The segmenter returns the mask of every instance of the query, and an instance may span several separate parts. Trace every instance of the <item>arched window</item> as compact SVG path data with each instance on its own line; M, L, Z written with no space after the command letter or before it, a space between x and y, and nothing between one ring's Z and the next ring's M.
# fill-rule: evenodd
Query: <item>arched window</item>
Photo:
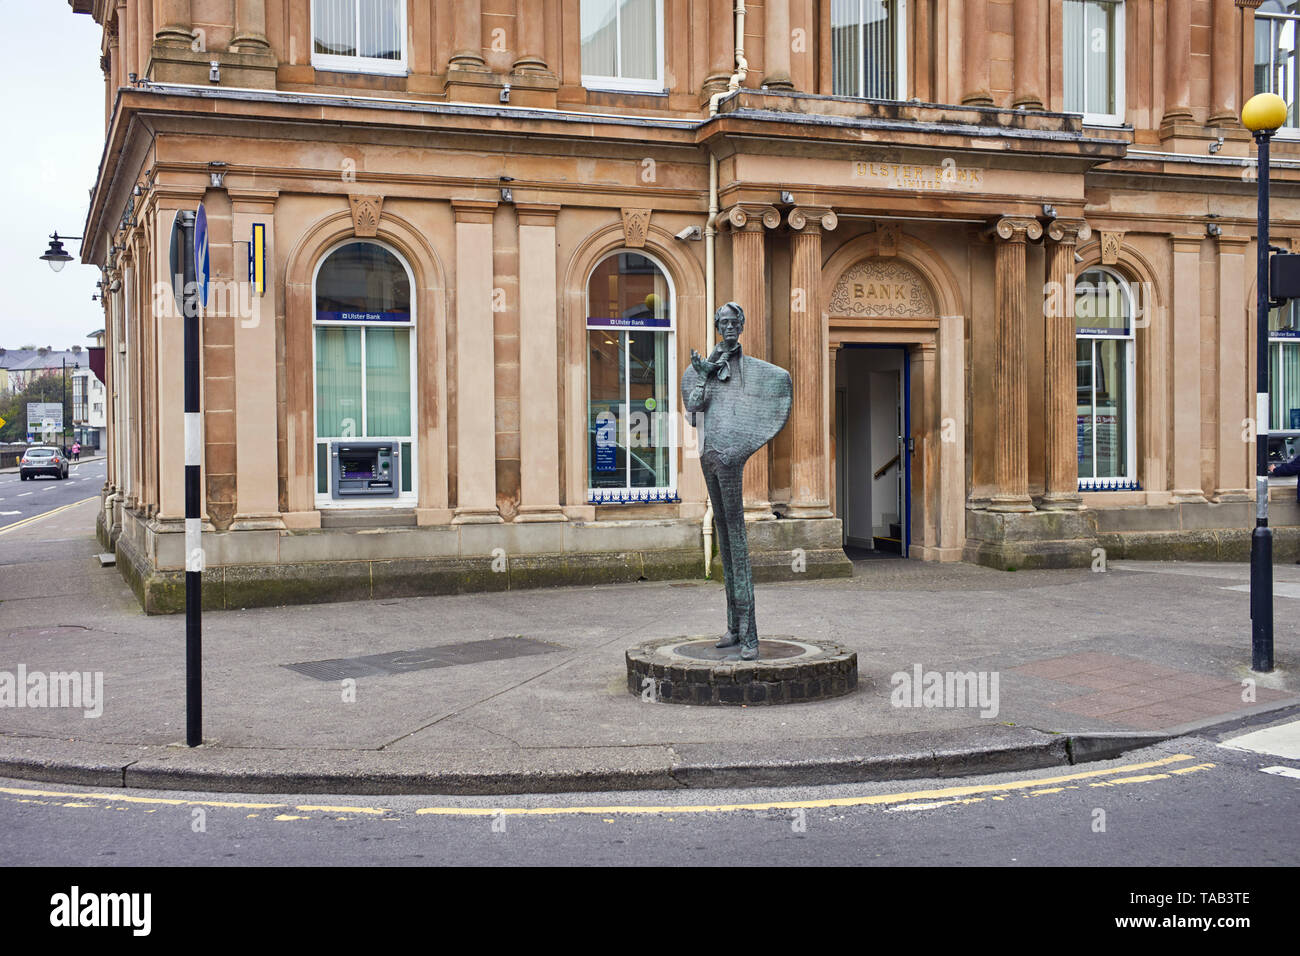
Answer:
M675 465L676 425L675 305L671 286L665 271L646 255L622 251L603 260L592 272L588 286L587 334L589 502L676 501Z
M1120 275L1108 269L1096 268L1084 272L1076 282L1075 302L1076 336L1078 468L1080 490L1137 490L1136 455L1134 302L1129 285Z
M372 506L414 496L415 386L414 316L409 268L393 251L376 241L356 241L339 246L322 260L315 275L314 352L317 503L335 505L357 503ZM339 459L340 447L356 456Z

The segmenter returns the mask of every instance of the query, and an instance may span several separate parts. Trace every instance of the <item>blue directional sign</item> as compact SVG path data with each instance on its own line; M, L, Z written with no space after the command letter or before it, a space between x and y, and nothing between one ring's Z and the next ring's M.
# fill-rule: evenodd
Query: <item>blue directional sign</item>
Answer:
M210 275L209 262L208 224L204 205L200 203L196 215L194 227L194 253L195 273L199 302L202 307L206 307L208 299L209 275Z

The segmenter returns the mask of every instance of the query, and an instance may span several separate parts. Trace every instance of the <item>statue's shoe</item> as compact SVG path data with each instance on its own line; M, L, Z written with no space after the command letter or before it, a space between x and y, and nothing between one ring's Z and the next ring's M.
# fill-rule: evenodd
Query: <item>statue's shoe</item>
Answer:
M759 648L756 642L753 646L743 646L740 653L740 659L748 661L756 660L759 655Z
M719 649L737 646L740 642L739 638L728 631L714 646Z

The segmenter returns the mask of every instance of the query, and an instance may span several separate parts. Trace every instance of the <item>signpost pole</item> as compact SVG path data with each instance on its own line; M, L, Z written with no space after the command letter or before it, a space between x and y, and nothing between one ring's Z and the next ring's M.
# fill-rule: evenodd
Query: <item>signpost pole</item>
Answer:
M1268 332L1270 305L1269 266L1269 150L1271 131L1263 130L1255 133L1259 156L1258 170L1257 237L1257 328L1256 525L1252 534L1251 573L1252 669L1261 673L1273 670L1273 542L1268 520L1268 438L1270 427Z
M200 412L200 317L203 304L203 287L197 280L198 269L206 264L196 253L194 213L179 211L173 224L170 263L178 306L182 314L184 326L185 543L186 561L185 579L186 637L186 745L192 747L202 744L202 579L203 557L201 538L201 467L203 442ZM206 239L205 235L202 251L206 260Z

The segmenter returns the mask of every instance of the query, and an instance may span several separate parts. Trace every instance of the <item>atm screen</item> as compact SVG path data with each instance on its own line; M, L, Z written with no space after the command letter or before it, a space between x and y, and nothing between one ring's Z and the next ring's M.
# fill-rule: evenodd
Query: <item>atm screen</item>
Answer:
M350 456L340 455L340 462L341 478L350 479L372 478L377 477L375 470L376 456L372 453L367 455L357 456Z

